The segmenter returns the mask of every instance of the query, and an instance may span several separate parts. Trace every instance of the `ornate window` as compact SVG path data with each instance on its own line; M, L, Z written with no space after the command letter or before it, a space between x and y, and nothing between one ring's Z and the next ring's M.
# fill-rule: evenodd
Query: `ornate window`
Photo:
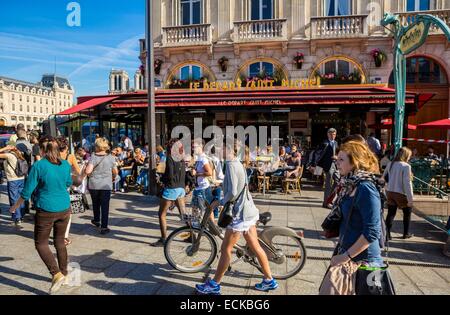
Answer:
M251 20L258 20L273 19L274 17L274 1L272 0L251 0Z
M249 65L248 72L248 77L267 76L273 76L275 69L273 68L275 68L273 64L268 62L259 62Z
M447 84L447 79L445 71L437 62L429 58L423 57L412 57L407 59L406 63L407 65L407 74L406 78L407 84L421 84L425 83L434 84ZM392 73L389 82L390 84L394 84L394 79Z
M203 1L201 0L180 0L181 10L181 24L184 25L200 24L202 23L202 19Z
M323 61L317 66L313 72L313 76L311 79L319 77L322 85L345 84L358 84L365 83L365 77L363 72L362 67L355 62L348 58L344 57L332 57Z
M202 70L200 66L193 65L189 65L181 68L179 74L180 80L199 80L202 76Z
M431 5L430 0L407 0L406 6L406 11L410 12L417 11L424 11L429 10L431 9Z

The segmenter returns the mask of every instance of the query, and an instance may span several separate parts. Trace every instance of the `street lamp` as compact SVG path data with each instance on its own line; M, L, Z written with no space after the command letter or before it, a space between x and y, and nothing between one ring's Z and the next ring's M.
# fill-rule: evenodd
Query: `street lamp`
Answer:
M156 178L154 171L156 168L156 135L155 103L154 80L154 57L153 34L153 30L151 17L153 0L146 0L146 61L147 67L146 76L147 86L148 106L147 115L148 117L147 132L149 143L149 159L148 182L148 191L149 195L156 195Z

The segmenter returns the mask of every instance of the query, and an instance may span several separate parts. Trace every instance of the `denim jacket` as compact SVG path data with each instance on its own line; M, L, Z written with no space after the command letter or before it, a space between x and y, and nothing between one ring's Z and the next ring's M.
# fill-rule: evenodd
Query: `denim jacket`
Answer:
M356 262L363 261L370 263L379 264L383 263L379 241L382 237L381 226L381 198L377 189L373 183L368 181L362 181L357 187L355 197L345 196L340 204L343 217L340 228L341 253L347 250L363 235L370 244L366 250L352 259ZM345 236L343 236L350 212L353 203L353 209ZM352 200L356 197L354 204Z

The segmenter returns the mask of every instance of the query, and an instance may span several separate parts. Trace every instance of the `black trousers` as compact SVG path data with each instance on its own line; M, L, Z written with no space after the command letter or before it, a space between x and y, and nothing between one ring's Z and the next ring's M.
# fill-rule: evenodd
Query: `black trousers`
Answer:
M403 217L404 232L403 236L409 234L410 223L411 219L412 209L411 207L402 208L404 216ZM397 206L393 206L391 205L389 206L388 207L388 212L386 220L386 226L388 233L390 233L396 214L397 210Z
M101 219L101 228L106 228L108 227L110 199L111 197L111 190L93 190L89 190L92 200L94 217L94 221L99 223Z

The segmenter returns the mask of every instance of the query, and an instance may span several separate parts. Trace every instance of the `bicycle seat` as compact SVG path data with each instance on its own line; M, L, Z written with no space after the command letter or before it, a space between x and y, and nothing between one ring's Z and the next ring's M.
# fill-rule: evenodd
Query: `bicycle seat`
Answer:
M269 222L270 222L272 218L272 214L270 212L266 212L261 214L260 213L259 220L263 225L265 225Z

